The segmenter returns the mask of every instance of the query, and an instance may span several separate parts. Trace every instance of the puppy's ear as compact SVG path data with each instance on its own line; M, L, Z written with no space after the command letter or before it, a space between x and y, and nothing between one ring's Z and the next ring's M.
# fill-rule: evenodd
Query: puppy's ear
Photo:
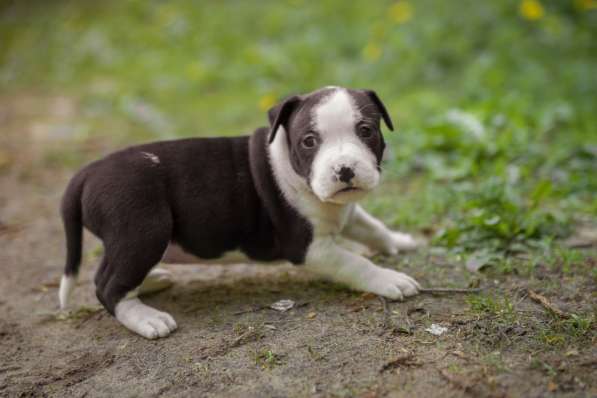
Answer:
M385 106L378 96L376 92L372 90L364 89L363 91L371 100L377 107L382 116L383 119L387 127L392 131L394 130L393 123L387 111Z
M295 95L285 99L285 100L273 107L268 111L268 116L270 124L270 131L268 141L268 143L272 143L275 137L277 131L281 124L285 128L287 127L287 123L293 111L297 108L301 101L301 97Z

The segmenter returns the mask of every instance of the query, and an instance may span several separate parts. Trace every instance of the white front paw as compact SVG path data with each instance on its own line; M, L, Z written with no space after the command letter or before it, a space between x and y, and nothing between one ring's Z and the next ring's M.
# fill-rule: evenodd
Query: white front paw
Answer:
M416 295L419 292L420 286L413 278L403 273L388 269L376 267L367 278L364 282L364 290L394 300L401 300L405 297Z
M421 247L425 244L420 240L415 239L412 235L399 232L391 231L386 240L385 245L385 250L386 254L395 255L400 251L411 251Z

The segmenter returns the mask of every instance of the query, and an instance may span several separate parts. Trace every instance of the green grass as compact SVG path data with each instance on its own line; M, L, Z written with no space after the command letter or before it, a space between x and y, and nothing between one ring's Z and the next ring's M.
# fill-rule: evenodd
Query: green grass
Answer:
M580 315L572 314L571 318L567 319L559 319L555 317L547 322L543 328L539 329L537 334L538 340L541 344L552 346L561 346L573 344L581 344L588 343L594 336L595 329L594 324L595 320L594 315Z
M267 369L271 370L275 367L283 364L283 356L274 352L271 349L265 348L254 352L255 365L256 364L262 369Z
M516 348L532 351L537 348L554 347L569 347L573 345L581 345L590 342L595 335L595 315L588 312L581 314L572 314L567 318L562 318L556 314L546 312L544 316L529 316L528 311L522 311L509 299L508 295L480 294L466 298L471 312L480 319L469 337L477 340L481 345L490 350L514 344Z
M584 7L582 1L542 1L539 14L523 16L520 1L483 2L468 0L455 3L429 0L367 3L336 1L307 2L300 0L251 2L227 1L205 3L189 1L168 2L148 1L108 1L97 3L58 1L4 2L0 9L0 91L5 95L64 95L76 100L77 112L74 136L84 141L101 137L124 143L188 136L245 134L266 123L265 110L287 94L308 91L327 84L373 88L380 94L399 128L396 133L386 133L391 152L385 169L385 184L380 194L367 200L366 205L389 224L427 234L436 244L470 255L509 256L514 252L551 250L556 240L571 234L578 219L595 220L597 213L597 112L597 9ZM48 153L47 163L74 167L85 159L74 150Z
M516 317L516 312L512 303L507 296L502 297L498 297L487 295L475 295L468 298L467 299L471 310L479 314L485 314L494 316L509 321L513 321Z

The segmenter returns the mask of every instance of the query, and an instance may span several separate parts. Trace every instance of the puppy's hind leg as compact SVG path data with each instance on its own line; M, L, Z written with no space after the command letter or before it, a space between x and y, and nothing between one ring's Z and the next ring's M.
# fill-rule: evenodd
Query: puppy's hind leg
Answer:
M135 230L144 232L135 236L120 232L104 240L106 251L104 260L96 278L97 296L107 310L115 316L117 320L130 330L149 339L167 336L177 328L176 322L169 314L152 308L141 302L137 296L143 281L152 269L160 260L168 244L170 237L169 223L163 223L165 219L156 215L151 221L145 221L144 225L139 225Z

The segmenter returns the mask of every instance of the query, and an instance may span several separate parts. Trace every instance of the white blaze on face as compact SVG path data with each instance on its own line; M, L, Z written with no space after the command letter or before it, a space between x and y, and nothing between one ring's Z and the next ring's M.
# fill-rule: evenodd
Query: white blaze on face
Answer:
M316 130L320 133L321 141L320 147L313 161L312 170L311 186L316 196L323 201L342 203L352 202L361 198L364 194L377 186L380 178L375 156L368 146L356 135L355 127L361 116L350 96L345 90L337 89L313 109L313 116ZM343 167L350 167L355 174L350 182L350 186L356 189L346 192L339 192L349 186L338 179L337 172Z

